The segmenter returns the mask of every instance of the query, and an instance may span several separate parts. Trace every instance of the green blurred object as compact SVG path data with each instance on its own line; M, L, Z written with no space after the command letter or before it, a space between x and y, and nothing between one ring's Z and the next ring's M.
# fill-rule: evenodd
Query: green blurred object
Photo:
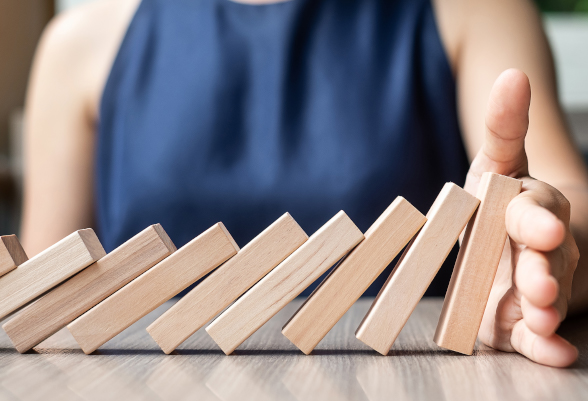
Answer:
M588 13L588 0L578 0L576 3L574 10L575 12L579 12Z
M588 0L535 0L536 5L537 4L541 11L546 12L569 12L588 13Z

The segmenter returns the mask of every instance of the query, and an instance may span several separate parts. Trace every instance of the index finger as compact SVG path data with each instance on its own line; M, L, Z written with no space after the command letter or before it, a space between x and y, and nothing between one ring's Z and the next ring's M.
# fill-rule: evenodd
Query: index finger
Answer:
M565 224L551 211L540 204L532 190L522 193L513 199L508 206L506 214L506 227L508 234L514 241L518 243L540 251L548 252L553 250L560 246L564 240L566 231Z

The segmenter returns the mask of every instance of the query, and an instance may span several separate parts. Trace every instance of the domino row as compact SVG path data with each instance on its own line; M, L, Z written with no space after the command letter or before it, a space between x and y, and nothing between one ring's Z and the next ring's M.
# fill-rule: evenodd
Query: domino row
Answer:
M446 184L425 217L403 197L397 197L364 235L342 210L309 238L287 212L240 250L221 222L216 224L178 250L159 224L150 226L107 255L92 229L79 230L29 260L15 235L0 237L0 319L15 315L2 326L18 351L25 352L66 326L86 354L92 353L106 342L210 272L208 276L149 326L146 330L167 355L198 330L212 320L205 330L227 355L231 353L274 315L336 263L337 265L284 326L281 332L305 354L309 354L344 314L401 251L406 249L355 333L357 338L385 356L467 224L434 339L439 346L466 354L472 354L479 327L506 238L505 217L507 204L521 191L521 181L492 173L484 173L476 198L451 182Z

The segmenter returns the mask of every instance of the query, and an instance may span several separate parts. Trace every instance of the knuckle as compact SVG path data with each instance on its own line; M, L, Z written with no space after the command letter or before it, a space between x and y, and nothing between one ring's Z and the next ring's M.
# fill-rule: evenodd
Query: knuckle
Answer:
M573 263L574 269L574 271L576 267L580 258L580 252L576 242L574 238L570 235L570 240L569 251L571 263Z
M534 199L543 207L551 211L566 224L569 223L571 212L571 203L558 189L547 183L539 180L535 180L528 185L532 191L539 195Z
M570 219L571 211L571 204L569 200L562 194L558 191L558 199L557 199L561 209L562 214L566 219L565 223L568 223Z
M580 258L580 251L576 241L571 231L568 228L564 241L560 247L562 254L566 261L575 268Z
M578 262L580 258L580 253L579 248L576 243L574 239L573 242L573 260L576 262Z

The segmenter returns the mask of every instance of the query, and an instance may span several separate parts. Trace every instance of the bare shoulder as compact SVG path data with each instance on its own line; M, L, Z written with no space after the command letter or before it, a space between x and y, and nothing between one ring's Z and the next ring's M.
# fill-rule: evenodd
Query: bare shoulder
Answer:
M138 5L141 0L99 0L75 8L71 10L60 14L53 19L46 28L38 48L36 64L40 64L37 68L41 69L57 81L63 80L71 83L89 104L90 109L97 110L97 105L113 61L124 35ZM33 79L36 74L33 69Z
M459 54L461 39L465 30L465 16L467 12L466 8L469 4L467 0L431 0L433 7L440 36L452 68L455 72Z
M471 45L479 47L480 42L485 43L492 42L498 43L510 36L527 37L531 34L542 36L540 19L534 4L529 0L431 0L440 34L454 72L458 69L464 52L464 48Z

